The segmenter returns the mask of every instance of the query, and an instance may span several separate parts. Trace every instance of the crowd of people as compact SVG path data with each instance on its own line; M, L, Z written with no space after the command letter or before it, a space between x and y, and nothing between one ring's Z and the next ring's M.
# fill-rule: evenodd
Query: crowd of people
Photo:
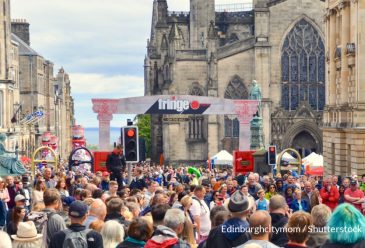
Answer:
M52 248L73 247L86 247L125 248L129 247L164 248L204 247L209 248L235 247L246 248L264 247L268 248L283 247L295 248L302 247L321 247L325 248L346 247L365 247L365 219L363 212L365 178L328 176L324 178L311 176L293 176L291 172L273 177L268 175L261 176L255 173L233 176L230 170L214 170L200 169L200 173L189 173L188 168L142 164L133 167L132 181L128 183L123 155L116 149L108 160L108 171L83 174L61 168L55 171L48 167L38 172L32 181L28 175L18 177L8 176L0 181L0 248L19 247L48 247Z

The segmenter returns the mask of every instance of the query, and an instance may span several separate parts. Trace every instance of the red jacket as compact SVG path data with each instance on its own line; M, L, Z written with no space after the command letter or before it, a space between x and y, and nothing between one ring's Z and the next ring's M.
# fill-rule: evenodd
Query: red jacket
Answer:
M328 206L332 211L337 207L340 195L338 190L337 187L331 186L330 192L329 190L328 192L327 187L323 187L320 191L320 196L322 199L322 203Z

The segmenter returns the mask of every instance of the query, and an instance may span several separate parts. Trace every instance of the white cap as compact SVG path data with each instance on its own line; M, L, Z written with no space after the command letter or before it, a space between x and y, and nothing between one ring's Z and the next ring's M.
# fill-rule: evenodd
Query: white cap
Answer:
M18 194L18 196L17 194L14 200L16 202L21 201L26 199L22 194Z

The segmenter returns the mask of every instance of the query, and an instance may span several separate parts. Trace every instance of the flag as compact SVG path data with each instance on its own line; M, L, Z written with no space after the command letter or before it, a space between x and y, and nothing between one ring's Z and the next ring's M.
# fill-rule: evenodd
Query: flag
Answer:
M162 152L160 155L160 166L163 166L164 162L164 157Z

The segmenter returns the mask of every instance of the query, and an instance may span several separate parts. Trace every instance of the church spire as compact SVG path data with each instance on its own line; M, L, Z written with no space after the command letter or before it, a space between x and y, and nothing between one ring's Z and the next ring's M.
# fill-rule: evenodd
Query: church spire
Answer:
M165 0L157 0L157 8L158 16L157 25L160 26L165 26L167 25L168 9L167 1Z
M206 40L208 35L208 30L211 20L215 20L215 0L190 0L190 24L189 28L190 34L190 47L193 49L200 49L205 48L206 44Z
M181 40L182 38L181 32L177 22L177 19L175 18L174 17L173 24L170 31L169 38L170 41L177 40Z

